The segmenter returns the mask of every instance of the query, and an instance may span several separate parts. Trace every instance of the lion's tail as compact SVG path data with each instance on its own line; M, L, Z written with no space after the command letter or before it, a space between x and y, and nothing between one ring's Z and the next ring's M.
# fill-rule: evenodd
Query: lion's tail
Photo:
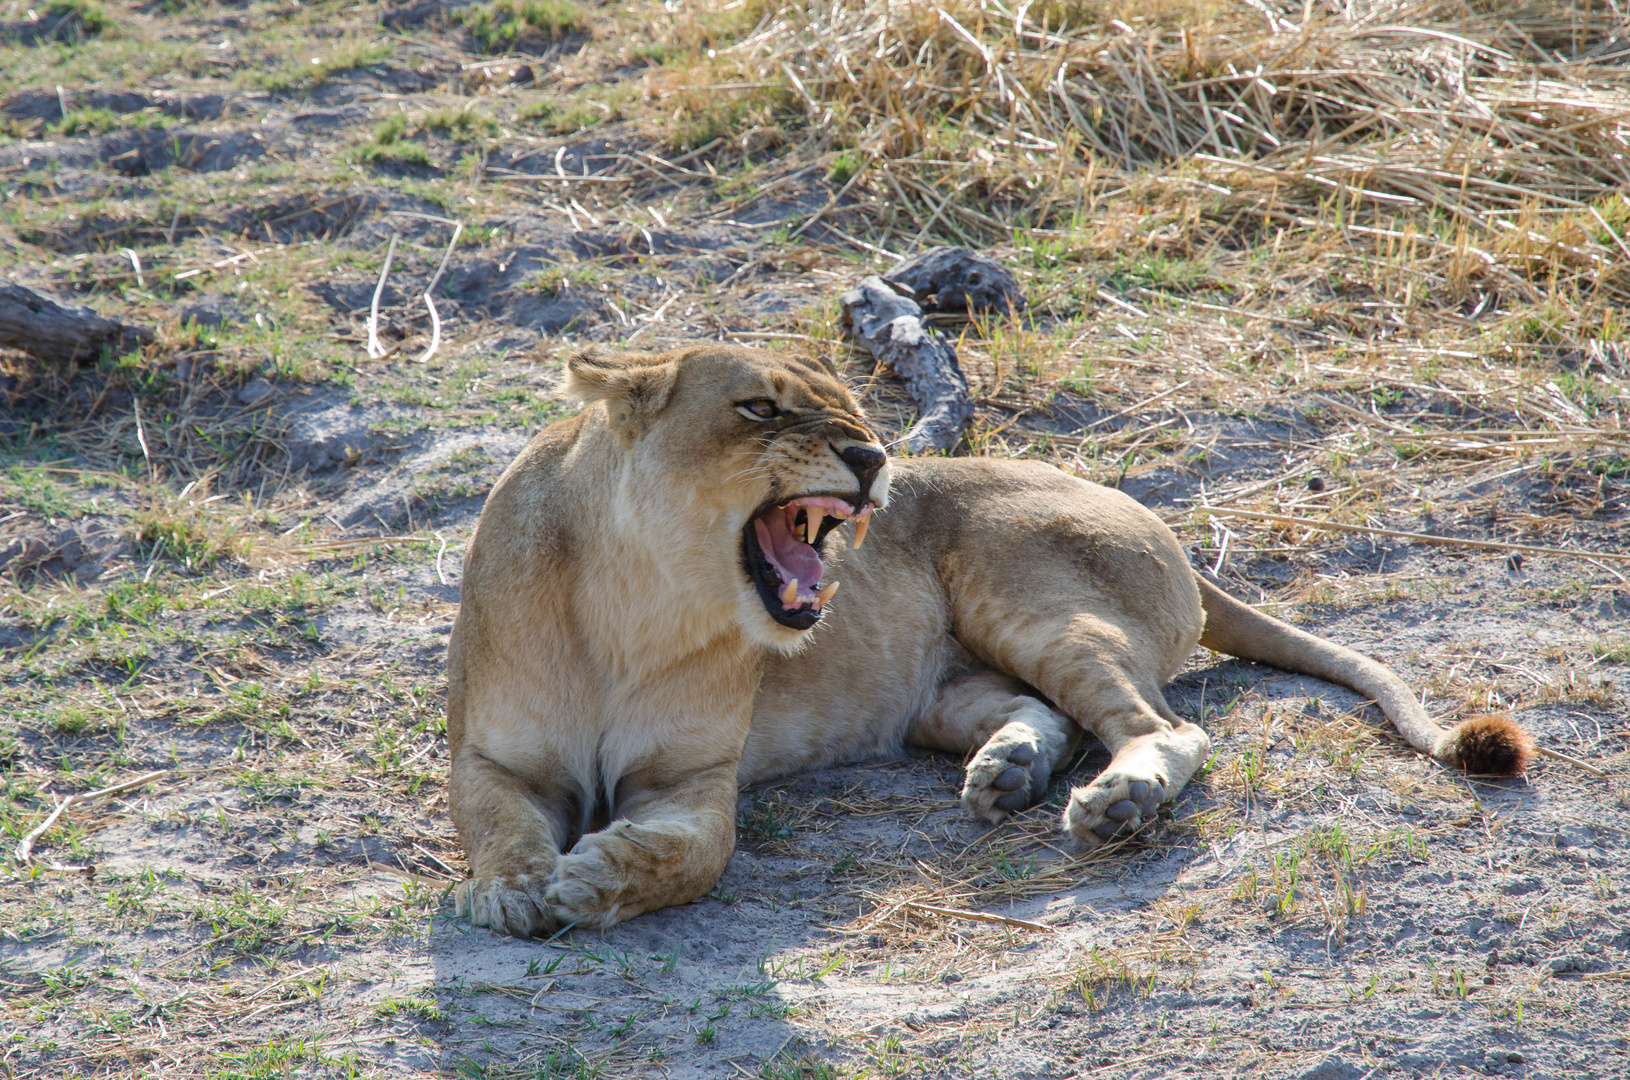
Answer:
M1473 774L1506 776L1522 774L1534 753L1533 739L1508 715L1491 715L1474 718L1446 730L1428 715L1407 685L1387 667L1354 651L1280 622L1225 594L1196 573L1206 620L1200 644L1219 652L1319 678L1341 685L1374 699L1409 744L1417 750Z

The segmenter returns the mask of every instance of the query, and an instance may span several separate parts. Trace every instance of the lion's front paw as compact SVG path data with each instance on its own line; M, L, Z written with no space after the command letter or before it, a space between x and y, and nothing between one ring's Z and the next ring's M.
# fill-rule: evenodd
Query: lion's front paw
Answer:
M1154 818L1157 810L1166 797L1167 781L1158 775L1139 777L1113 770L1113 766L1088 785L1074 789L1064 815L1064 826L1078 845L1089 848L1130 835Z
M961 798L962 804L972 815L992 823L1000 823L1010 813L1026 809L1041 802L1045 796L1052 766L1042 735L1027 723L1014 722L1004 725L970 761Z
M590 929L606 929L620 922L622 878L604 852L594 845L581 842L573 852L561 857L545 892L545 897L554 915L562 923Z
M523 938L548 935L560 925L551 913L545 894L551 876L545 873L514 873L501 876L475 877L462 882L454 889L457 914L469 918L473 924L487 927L497 932Z

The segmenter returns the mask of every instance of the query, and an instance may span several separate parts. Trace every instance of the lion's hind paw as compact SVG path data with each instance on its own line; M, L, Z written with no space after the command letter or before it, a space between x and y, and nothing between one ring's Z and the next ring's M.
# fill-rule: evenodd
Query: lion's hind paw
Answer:
M1087 785L1073 790L1064 815L1064 827L1079 845L1090 848L1131 835L1154 818L1159 807L1166 797L1166 783L1158 776L1135 779L1126 775L1106 772Z
M1022 811L1044 800L1051 771L1051 762L1041 734L1027 724L1014 722L1006 725L994 735L969 763L961 799L963 806L974 816L995 824L1005 819L1009 813Z

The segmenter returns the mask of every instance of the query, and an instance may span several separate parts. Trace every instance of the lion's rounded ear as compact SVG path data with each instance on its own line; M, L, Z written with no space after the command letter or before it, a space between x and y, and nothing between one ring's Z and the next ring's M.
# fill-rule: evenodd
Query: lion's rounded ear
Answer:
M636 435L666 404L677 379L677 365L673 360L648 354L621 352L600 347L589 347L573 354L567 361L566 395L586 401L604 401L611 424L626 438Z

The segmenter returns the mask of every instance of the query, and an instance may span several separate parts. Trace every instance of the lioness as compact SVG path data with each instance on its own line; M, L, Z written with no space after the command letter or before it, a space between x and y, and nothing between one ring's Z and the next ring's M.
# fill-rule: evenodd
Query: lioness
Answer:
M1374 661L1257 613L1196 576L1168 527L1132 499L1038 463L984 459L890 460L837 371L825 363L714 343L653 355L584 351L569 360L567 390L588 404L536 436L493 488L465 561L462 604L449 644L450 807L473 874L458 890L460 908L479 924L524 937L571 924L599 928L707 893L733 851L738 785L835 763L889 757L907 743L970 757L961 802L988 822L1035 804L1087 729L1113 753L1108 768L1071 793L1062 826L1087 848L1135 831L1180 790L1209 755L1208 734L1171 711L1160 690L1199 645L1343 684L1376 700L1415 749L1478 773L1520 772L1531 744L1507 718L1486 718L1441 731L1398 677Z

